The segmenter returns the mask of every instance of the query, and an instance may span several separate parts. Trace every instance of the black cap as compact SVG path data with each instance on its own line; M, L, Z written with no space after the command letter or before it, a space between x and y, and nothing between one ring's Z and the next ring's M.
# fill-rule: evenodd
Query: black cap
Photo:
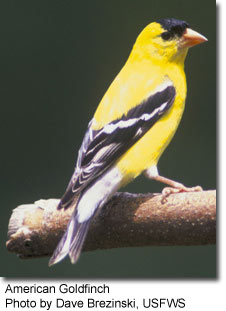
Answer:
M181 37L183 34L186 28L190 27L188 23L185 21L180 20L173 18L168 18L164 19L161 19L157 20L157 24L158 23L167 31L162 34L162 38L165 40L169 40L174 38L176 36Z

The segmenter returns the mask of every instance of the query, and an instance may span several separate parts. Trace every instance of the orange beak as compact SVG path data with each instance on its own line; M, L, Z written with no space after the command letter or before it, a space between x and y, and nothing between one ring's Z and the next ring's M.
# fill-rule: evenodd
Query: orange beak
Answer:
M208 39L199 33L195 31L190 28L187 28L184 33L181 39L180 45L182 48L186 47L188 48L199 44L204 42L208 41Z

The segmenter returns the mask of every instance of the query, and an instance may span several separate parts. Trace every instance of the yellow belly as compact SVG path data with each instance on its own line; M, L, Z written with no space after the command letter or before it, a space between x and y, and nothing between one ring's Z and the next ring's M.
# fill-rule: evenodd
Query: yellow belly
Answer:
M136 144L119 159L117 166L124 176L123 185L128 183L131 180L135 178L145 170L153 165L157 164L159 159L163 152L170 142L174 135L178 126L183 113L184 107L184 101L180 101L180 99L176 98L175 102L167 114L162 117Z
M157 163L161 155L173 137L177 128L183 113L186 94L186 81L183 66L172 63L168 63L163 66L155 65L146 60L137 62L127 63L113 82L104 96L94 116L92 127L95 130L101 129L104 125L114 120L120 119L122 115L138 104L143 102L147 98L158 91L158 87L170 80L176 89L176 98L170 110L165 114L156 123L145 135L118 160L116 164L124 177L122 183L124 185L143 172L144 170Z

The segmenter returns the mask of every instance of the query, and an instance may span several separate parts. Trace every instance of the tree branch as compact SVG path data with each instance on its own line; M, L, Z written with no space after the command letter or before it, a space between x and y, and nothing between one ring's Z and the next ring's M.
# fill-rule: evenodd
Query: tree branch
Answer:
M90 227L84 247L84 250L89 251L99 249L106 249L123 247L159 245L196 245L215 244L216 240L216 191L212 190L210 191L172 194L163 202L162 194L140 194L118 193L103 207L99 214L93 221ZM14 209L9 222L8 239L6 244L8 250L17 254L22 258L27 258L45 256L51 255L58 242L66 228L72 212L72 208L65 211L57 211L56 207L59 200L55 199L40 200L32 204L21 205Z

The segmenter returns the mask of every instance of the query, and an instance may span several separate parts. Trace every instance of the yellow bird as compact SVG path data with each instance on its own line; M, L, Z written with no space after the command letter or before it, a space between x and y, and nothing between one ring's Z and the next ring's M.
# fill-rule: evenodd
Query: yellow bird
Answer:
M89 124L79 151L75 169L66 191L59 204L58 209L74 206L74 211L66 231L53 254L48 265L53 265L69 254L72 264L78 260L91 221L98 211L112 196L118 189L127 184L139 175L144 172L147 177L164 183L170 186L163 190L163 195L167 195L172 192L187 191L200 191L201 187L188 188L181 184L158 174L157 165L159 158L173 137L183 114L186 96L186 77L184 71L184 62L189 48L208 40L204 36L192 30L187 22L171 18L161 19L146 26L137 39L126 63L112 83L102 99L93 117Z

